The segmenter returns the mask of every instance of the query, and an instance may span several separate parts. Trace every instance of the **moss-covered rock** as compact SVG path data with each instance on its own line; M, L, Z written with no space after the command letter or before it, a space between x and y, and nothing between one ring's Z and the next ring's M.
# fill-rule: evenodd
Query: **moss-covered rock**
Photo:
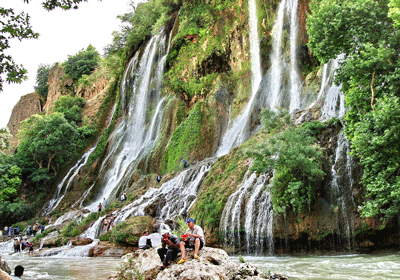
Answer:
M154 221L152 217L148 216L134 216L136 217L131 217L125 221L118 224L112 231L110 239L113 243L129 246L137 247L139 239L145 230L152 232L153 226Z

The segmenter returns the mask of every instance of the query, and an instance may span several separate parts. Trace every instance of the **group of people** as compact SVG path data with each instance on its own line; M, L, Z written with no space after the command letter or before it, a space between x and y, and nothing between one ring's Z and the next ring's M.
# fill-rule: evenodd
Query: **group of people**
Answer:
M176 259L178 253L181 252L181 258L178 262L179 265L187 261L186 249L194 249L194 257L195 259L199 258L198 253L205 245L205 240L203 231L201 227L195 224L195 220L193 218L189 218L187 221L188 228L185 233L185 234L181 236L181 242L177 237L166 230L162 230L162 236L161 243L162 247L158 249L158 253L160 257L162 264L158 269L163 270L169 265L169 261Z
M14 249L14 253L18 253L26 249L28 249L28 254L32 254L33 252L33 244L28 241L27 237L17 236L19 237L15 237L13 243Z
M103 221L103 232L107 232L107 231L112 229L114 226L114 216L112 215L109 217L105 217Z
M30 224L29 224L26 229L26 234L28 237L32 236L36 236L36 234L40 229L40 233L42 233L44 231L45 227L43 224L39 226L39 222L35 222L32 227ZM12 238L16 236L22 236L23 234L19 227L15 227L9 226L11 227L5 226L3 236L6 237L10 237Z

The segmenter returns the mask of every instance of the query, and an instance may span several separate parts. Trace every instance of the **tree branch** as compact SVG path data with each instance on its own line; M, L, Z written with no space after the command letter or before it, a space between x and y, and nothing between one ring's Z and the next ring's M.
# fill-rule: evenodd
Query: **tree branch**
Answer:
M374 90L374 86L375 72L376 74L375 70L372 77L371 86L371 93L372 91L371 104L372 110L375 111L374 106L375 94Z

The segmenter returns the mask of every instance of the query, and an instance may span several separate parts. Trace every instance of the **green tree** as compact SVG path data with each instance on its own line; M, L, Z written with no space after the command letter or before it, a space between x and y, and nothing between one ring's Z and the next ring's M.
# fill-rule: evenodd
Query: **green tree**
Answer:
M391 0L389 5L390 9L389 15L398 27L400 26L400 0Z
M271 135L269 139L258 147L258 152L249 152L249 155L256 158L252 169L261 173L270 172L274 172L274 177L272 183L272 199L274 211L282 213L286 213L290 212L296 215L307 211L314 201L316 191L325 174L322 170L323 155L318 145L316 137L325 126L319 122L306 123L299 127L288 125L279 127L282 131L278 132L276 124L285 124L289 120L282 113L277 114L269 110L264 110L262 120L264 127L267 131L271 131L271 126L276 134Z
M4 82L11 83L20 83L24 80L26 80L26 76L27 70L13 60L12 56L6 54L7 49L11 48L10 43L13 39L23 40L21 39L34 39L38 38L38 33L35 33L31 28L29 15L25 14L26 13L15 14L13 9L6 9L0 6L0 15L1 19L0 32L0 91L2 91Z
M0 29L0 92L2 91L4 82L11 83L20 83L26 79L27 70L21 65L16 63L13 59L11 55L7 55L5 51L11 47L9 42L13 39L23 40L24 39L38 39L39 34L33 31L30 23L30 19L29 15L23 12L19 14L15 14L13 9L8 9L0 7L1 26ZM61 8L65 10L78 8L78 4L86 0L44 0L42 3L43 7L48 10L52 10L56 8ZM23 0L23 2L27 3L31 2L28 0Z
M51 67L50 65L46 64L40 64L38 68L36 78L36 84L34 87L35 91L46 100L47 99L48 89L49 89L48 80Z
M11 135L7 127L5 128L0 129L0 152L1 154L8 150L10 146L10 142L9 141L11 137Z
M10 161L9 156L1 155L0 162L0 203L3 203L5 201L10 201L17 197L20 186L22 182L21 178L22 172L21 168L15 165Z
M398 6L398 0L334 0L318 1L314 0L311 9L312 14L309 18L307 25L310 40L309 47L324 62L343 53L344 57L336 77L337 83L342 83L342 89L345 94L346 104L349 109L345 117L346 124L345 130L354 150L352 155L360 158L360 162L365 168L363 179L366 189L367 200L362 208L362 214L367 217L372 216L380 216L386 219L393 217L400 212L399 200L400 193L395 190L400 179L395 162L400 160L395 155L399 153L400 148L391 134L398 127L400 120L391 115L397 110L396 104L400 95L400 34L396 26L396 13ZM388 159L388 150L395 156ZM392 10L389 15L389 3ZM377 136L382 133L382 137Z
M82 116L81 114L84 107L86 103L86 101L84 98L76 96L74 97L70 95L65 95L67 96L61 96L54 104L54 112L58 112L63 113L64 117L70 122L72 122L76 124L80 124L82 120Z
M69 75L73 80L77 81L84 75L90 75L94 69L95 69L99 62L101 57L93 45L89 45L86 50L82 50L73 56L69 56L68 60L63 64L65 65L64 69L65 73Z
M62 113L56 112L48 116L35 115L21 123L21 128L19 132L20 142L17 154L18 158L24 161L32 161L36 163L36 168L40 170L46 169L49 174L52 170L56 174L62 164L77 156L86 142L85 140L93 134L93 130L90 132L87 127L82 128L78 128L67 120ZM39 176L47 176L42 171Z

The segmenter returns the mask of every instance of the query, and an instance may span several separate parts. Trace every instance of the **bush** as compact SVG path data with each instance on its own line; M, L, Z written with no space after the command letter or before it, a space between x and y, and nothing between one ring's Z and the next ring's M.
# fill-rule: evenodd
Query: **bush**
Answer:
M85 49L87 50L82 50L73 56L69 56L68 60L63 64L65 65L64 69L65 73L69 75L74 81L78 81L83 75L87 75L91 74L98 64L101 58L99 54L95 48L91 44Z
M46 101L49 87L48 84L48 79L51 67L50 65L46 64L40 64L38 69L37 71L36 80L36 84L34 87L35 91Z

